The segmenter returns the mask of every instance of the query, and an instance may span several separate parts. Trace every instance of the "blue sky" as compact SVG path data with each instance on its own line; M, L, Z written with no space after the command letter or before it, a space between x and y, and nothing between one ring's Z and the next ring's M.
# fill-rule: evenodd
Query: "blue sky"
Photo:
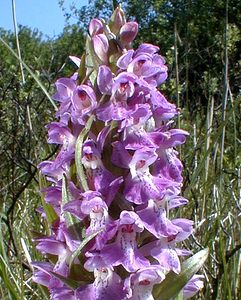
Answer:
M39 29L43 34L48 36L52 38L60 34L65 24L64 14L58 4L58 0L15 0L16 5L16 9L17 23L23 25L33 28ZM13 30L12 7L12 0L0 0L0 27L9 30ZM88 4L88 0L66 0L64 5L67 9L73 2L78 7ZM74 20L71 21L74 22Z

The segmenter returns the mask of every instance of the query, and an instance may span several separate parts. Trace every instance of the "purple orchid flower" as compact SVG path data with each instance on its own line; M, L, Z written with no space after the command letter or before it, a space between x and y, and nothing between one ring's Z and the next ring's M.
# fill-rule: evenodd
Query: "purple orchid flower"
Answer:
M167 68L164 58L158 53L159 47L144 42L136 49L132 49L131 44L137 33L139 25L135 22L126 22L123 12L119 6L114 13L109 24L94 18L90 23L87 44L86 63L74 56L69 57L79 69L69 78L60 78L56 83L56 92L53 98L60 104L56 116L60 120L47 125L49 143L60 145L55 159L40 163L39 168L49 182L49 186L42 190L45 195L45 201L54 208L57 218L50 226L52 234L35 239L39 252L54 256L53 263L33 263L35 271L32 279L48 288L51 299L58 300L76 300L80 299L103 300L153 300L152 291L154 285L161 284L168 272L172 271L178 274L181 269L180 256L190 255L191 251L180 248L176 245L187 239L193 232L193 222L183 218L174 218L172 212L188 202L181 194L183 165L179 159L176 147L185 143L188 133L181 129L176 129L173 118L179 113L179 109L165 98L158 88L167 78ZM203 285L200 276L194 276L183 289L184 300L196 293ZM84 277L76 288L69 288L67 282L73 280L72 264ZM39 209L44 218L48 214L43 209ZM81 150L76 145L76 140L81 141ZM81 227L79 235L75 229ZM74 161L78 156L79 162Z
M125 288L128 292L128 298L130 299L137 300L141 299L146 300L154 300L154 299L152 295L152 291L153 285L161 282L165 279L165 275L162 268L158 265L152 265L150 266L137 271L136 273L132 273L125 281Z
M128 46L135 38L137 34L138 30L138 23L134 22L127 22L120 28L119 37L121 42L123 46Z
M116 63L119 68L123 70L126 70L128 66L132 60L132 58L134 54L134 50L132 49L131 49L127 51L117 60L117 63Z
M124 300L125 298L125 293L123 289L123 283L120 277L110 268L96 268L94 272L95 280L93 283L84 288L81 288L77 289L76 294L76 300L89 299L102 300L100 299L110 300L114 299L119 300Z
M141 268L145 267L150 265L150 263L138 250L136 239L137 232L141 232L145 229L140 219L136 213L127 211L122 211L120 217L119 221L117 225L117 234L115 242L111 244L106 245L97 256L97 260L93 255L88 265L94 264L92 265L98 264L98 267L106 265L112 266L116 266L121 265L129 272L134 272Z
M63 217L61 217L60 225L58 225L54 235L49 237L37 238L33 240L38 243L36 247L40 252L54 255L58 256L58 260L53 269L53 271L64 276L67 276L69 271L68 265L70 258L72 254L77 248L80 242L73 239L69 233L64 221Z
M151 112L150 107L148 104L138 104L140 105L135 105L134 108L127 113L127 118L122 121L120 126L119 131L120 132L124 130L124 137L129 137L133 133L137 131L139 132L143 131L142 129L151 116ZM139 137L142 134L138 134Z
M158 155L158 158L156 162L153 167L153 173L155 176L159 176L166 179L181 183L183 179L181 175L183 168L182 162L178 159L177 155L177 151L170 149L165 150L161 149L157 151Z
M203 275L194 275L184 287L183 290L183 299L185 300L190 298L194 296L198 291L202 289L204 285L203 281L204 277Z
M60 208L61 203L62 199L62 190L61 183L58 184L60 185L51 186L47 188L41 190L42 193L45 193L45 201L50 204L54 207L56 207Z
M73 146L74 146L75 142L75 138L68 127L64 124L62 124L57 122L53 122L49 124L45 127L48 129L49 138L48 139L48 143L52 143L56 144L65 145L66 148Z
M115 235L116 231L116 225L114 221L110 217L108 213L108 207L106 203L100 196L96 196L97 192L86 192L83 200L81 204L81 211L85 214L89 216L90 221L90 225L86 230L86 235L90 235L94 233L100 229L104 229L95 239L95 245L94 249L101 250L107 242L109 240Z
M49 263L44 262L40 263L34 262L32 263L33 267L37 270L34 271L33 280L37 283L45 286L49 289L50 293L51 299L60 300L64 300L67 298L71 300L76 300L75 293L75 292L66 286L58 279L54 276L53 276L52 272L57 273L55 269L54 271L54 266Z
M64 299L72 300L76 300L75 292L69 288L65 286L57 288L55 287L50 290L51 294L51 300L66 300Z
M57 80L55 84L56 86L57 92L52 96L54 100L61 102L64 102L69 101L71 96L72 96L73 92L76 87L76 85L75 81L69 78L61 78Z
M128 106L127 99L134 95L135 89L134 83L136 82L136 77L134 74L123 72L114 79L112 86L112 95L109 103L105 104L101 106L97 109L97 118L103 121L108 121L113 119L116 120L122 120L126 118L127 113L132 107ZM104 76L104 82L99 81L99 85L100 89L104 90L103 86L107 80Z
M167 215L165 207L162 207L165 205L165 201L157 201L149 200L148 203L147 207L141 210L137 211L137 213L141 219L144 224L145 228L158 238L166 237L175 235L179 234L177 233L182 230L181 228L173 224L167 217Z
M130 50L121 57L119 59L117 62L118 67L122 69L126 69L128 72L136 74L138 77L142 78L153 87L155 87L161 84L166 80L167 76L167 69L164 58L156 53L159 49L159 48L149 44L143 44L134 52Z
M89 26L89 32L91 36L97 35L98 34L102 34L104 29L103 26L102 22L98 19L95 18L91 20Z
M184 240L191 234L193 230L192 225L193 227L193 222L189 220L185 219L176 219L172 220L172 224L178 226L179 230L177 234L171 235L167 237L164 237L158 240L145 245L141 248L141 252L145 255L150 255L157 260L162 267L167 271L173 270L172 271L178 274L181 270L181 266L179 256L184 256L192 254L190 251L184 249L180 249L175 246L176 243Z
M98 71L97 82L99 89L102 94L106 94L111 95L112 91L112 87L114 82L113 79L113 75L109 67L104 65L101 65Z
M117 190L118 188L118 183L122 183L120 178L116 181L117 178L110 172L105 168L101 159L101 154L93 140L89 140L83 144L83 155L82 162L86 170L87 178L89 187L91 190L98 191L106 197L108 198L110 185L115 188L117 184Z
M108 54L109 45L108 40L105 34L97 34L92 37L93 47L95 52L97 56L103 64L108 64L108 59L107 52Z
M45 286L51 289L55 287L56 288L60 288L64 286L64 285L61 281L54 277L54 276L50 273L54 271L54 265L50 264L52 263L44 262L32 262L32 266L36 269L34 272L33 279L35 282Z
M129 164L130 174L126 177L125 185L124 194L127 200L133 202L137 204L141 204L145 203L149 200L154 199L159 199L163 197L166 191L169 186L175 186L176 184L171 181L158 177L153 176L150 172L150 166L157 160L157 155L153 149L139 149L135 151L135 152Z
M79 123L83 125L85 124L85 117L91 114L96 107L97 107L97 103L95 94L92 88L86 85L79 85L73 92L73 96L72 94L71 101L73 106L71 115L74 123Z
M98 252L87 253L87 256L91 258L86 262L85 267L90 271L93 265L98 268L109 266L117 266L121 265L129 272L133 272L139 269L150 265L149 261L138 251L136 240L136 236L138 232L142 232L144 229L143 225L138 215L133 212L126 211L122 211L120 217L118 224L116 226L117 233L115 242L111 244L108 244Z
M63 152L60 152L54 161L44 161L39 164L38 167L43 175L46 175L48 180L55 183L61 180L63 176L63 174L68 174L69 170L69 161L73 158L72 154L66 162Z

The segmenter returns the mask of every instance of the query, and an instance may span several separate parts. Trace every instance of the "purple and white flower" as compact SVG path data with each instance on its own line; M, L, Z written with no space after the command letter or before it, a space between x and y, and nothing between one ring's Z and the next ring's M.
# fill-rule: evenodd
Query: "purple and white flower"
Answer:
M167 79L167 68L164 58L158 53L159 47L144 43L134 50L131 45L138 31L138 24L134 22L126 22L122 11L118 6L109 25L95 18L90 22L86 58L86 64L80 66L83 61L76 57L69 57L84 74L85 80L79 80L77 71L69 78L59 78L56 83L56 92L53 97L60 105L57 115L60 121L47 124L49 143L59 145L59 151L54 160L44 161L38 165L41 172L51 184L42 191L45 195L45 201L55 209L56 219L51 224L52 235L35 238L39 252L55 257L51 263L32 263L36 270L32 280L49 288L51 299L128 300L154 300L152 293L153 286L162 282L170 271L180 274L181 270L180 256L191 255L190 251L177 246L193 233L193 222L183 218L175 218L173 211L189 202L181 196L183 166L178 156L177 147L184 143L188 135L186 131L174 128L174 118L178 113L178 108L167 100L158 88ZM193 276L183 289L184 300L192 297L202 286L202 276ZM74 280L77 287L71 288L67 285ZM73 276L77 272L79 276L76 280ZM46 212L41 215L46 218Z

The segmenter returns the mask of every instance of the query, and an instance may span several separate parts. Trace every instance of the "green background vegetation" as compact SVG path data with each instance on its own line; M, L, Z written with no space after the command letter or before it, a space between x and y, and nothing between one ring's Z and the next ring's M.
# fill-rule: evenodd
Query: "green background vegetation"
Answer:
M185 246L195 252L208 246L210 250L209 258L201 272L205 275L205 287L196 299L208 299L237 300L241 298L240 276L241 270L240 239L241 191L240 175L241 149L240 145L241 113L241 1L233 0L195 0L147 1L134 0L120 2L129 20L135 20L141 25L134 47L143 41L158 45L166 58L169 69L169 79L161 89L170 101L176 103L181 109L181 115L176 121L178 126L189 131L190 135L185 145L178 149L185 168L184 177L183 195L189 199L189 204L176 213L195 221L195 235L191 237ZM68 59L69 55L81 56L84 48L85 33L90 19L94 17L109 17L116 1L94 1L87 7L79 8L72 7L71 11L64 10L64 1L59 1L63 8L67 19L72 15L78 16L79 24L66 26L62 34L55 40L42 40L41 33L20 26L18 36L22 59L33 73L21 69L21 64L1 40L3 40L17 53L16 37L14 33L0 29L0 120L0 164L1 168L0 235L0 299L48 299L45 289L32 283L30 260L42 260L41 255L36 251L32 241L37 232L45 233L49 228L36 210L42 202L39 186L43 184L39 178L37 166L42 160L53 158L57 148L47 144L46 124L54 119L54 108L46 95L34 78L33 74L43 85L49 94L53 94L55 80L62 76L68 76L74 71L74 67Z

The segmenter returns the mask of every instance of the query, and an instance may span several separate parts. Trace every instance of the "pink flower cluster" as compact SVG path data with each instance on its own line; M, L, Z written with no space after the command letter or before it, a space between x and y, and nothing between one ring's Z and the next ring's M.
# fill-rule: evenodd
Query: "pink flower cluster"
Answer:
M109 26L100 20L93 19L90 24L86 54L82 58L70 57L80 70L68 78L59 78L56 83L56 92L53 98L60 103L57 115L58 121L47 125L49 138L47 142L60 145L60 150L54 160L42 162L38 167L51 184L43 191L46 203L50 204L55 212L56 218L52 225L52 235L36 238L37 249L48 256L50 261L32 263L36 269L33 278L36 282L48 287L52 299L91 299L96 300L153 299L152 292L153 285L162 283L168 273L172 271L177 274L181 272L180 256L190 255L190 251L180 248L180 243L189 237L193 230L193 222L183 218L171 218L172 212L188 202L180 193L183 179L181 174L183 167L175 147L184 143L188 132L173 128L173 119L178 113L176 106L170 103L158 89L168 76L164 58L158 53L159 47L146 43L142 44L135 50L130 47L137 33L139 25L135 22L126 22L123 13L119 7L114 13ZM190 297L202 287L201 276L196 276L183 288L184 300ZM75 287L70 287L74 281Z

